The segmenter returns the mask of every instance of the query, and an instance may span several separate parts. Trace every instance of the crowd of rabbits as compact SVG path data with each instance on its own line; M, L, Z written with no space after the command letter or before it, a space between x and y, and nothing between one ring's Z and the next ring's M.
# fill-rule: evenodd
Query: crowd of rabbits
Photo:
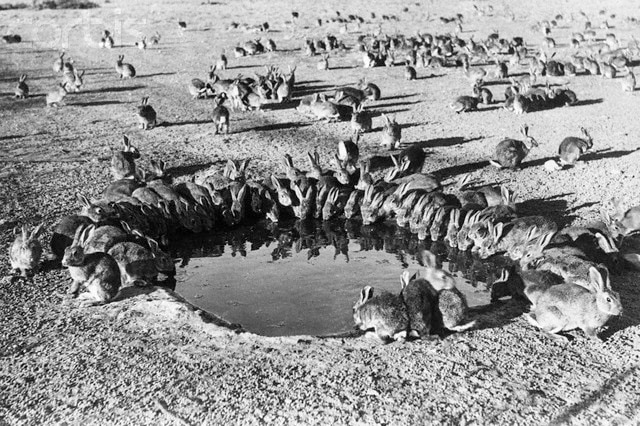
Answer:
M393 116L384 115L379 145L401 151L388 157L391 167L377 180L369 160L360 154L359 138L372 131L372 112L366 105L381 98L381 89L363 78L358 84L300 98L297 111L304 116L327 121L348 121L353 138L340 141L331 160L324 163L318 152L307 152L308 168L298 166L288 154L282 158L282 173L274 173L261 180L247 179L248 160L228 160L224 170L203 170L186 180L174 181L164 161L151 160L147 171L136 162L143 156L125 135L120 150L113 154L110 168L112 179L97 200L78 195L82 210L60 220L53 230L50 252L66 266L73 281L69 292L76 294L83 285L88 290L80 296L85 303L110 303L123 286L155 284L159 274L175 275L174 262L165 251L173 234L183 231L201 233L266 220L277 222L289 219L329 221L338 217L361 221L364 227L389 220L413 233L418 240L443 241L454 250L469 251L481 259L504 254L517 266L504 274L496 288L502 285L505 294L530 302L529 322L552 335L580 328L590 337L597 337L597 332L611 317L622 314L621 300L608 279L626 268L640 269L640 256L633 244L633 234L640 229L640 206L625 206L621 200L613 199L614 213L602 209L602 221L586 227L560 227L548 217L519 215L516 194L507 187L470 182L468 178L440 182L434 175L424 172L426 156L422 146L402 144L402 127ZM458 97L450 106L457 113L476 111L479 105L497 102L486 83L490 80L507 81L510 67L528 66L528 74L518 79L512 76L505 94L504 107L518 114L577 103L577 95L569 89L535 84L543 76L574 76L580 73L602 74L606 79L624 71L623 90L632 92L636 86L630 58L640 52L635 39L625 47L609 32L603 42L590 41L590 23L583 33L574 33L571 43L585 48L563 62L546 52L556 45L550 35L563 16L536 24L544 34L544 48L534 53L519 36L507 41L496 32L480 42L458 37L464 19L460 14L449 21L456 24L456 34L387 35L380 30L359 37L355 49L361 54L364 68L404 65L407 80L417 79L419 68L458 67L472 87L472 94ZM423 253L424 277L407 272L401 275L401 293L374 293L372 286L365 287L352 311L356 325L381 339L429 338L434 332L467 330L476 324L467 318L467 303L450 274L439 267L432 253ZM296 67L265 66L263 74L222 79L228 63L224 50L205 80L191 79L187 89L194 100L214 98L212 117L216 133L231 133L229 105L233 111L259 110L265 103L289 103L296 94ZM43 250L37 239L43 229L22 227L10 249L11 267L27 275L37 272ZM523 140L506 138L497 145L489 164L518 171L528 152L539 145L525 124L521 129ZM45 97L47 106L60 106L68 93L82 90L84 73L61 53L53 65L53 71L62 74L62 83ZM554 170L574 166L594 144L588 129L581 128L582 137L566 137L558 147L558 157L544 166ZM330 72L333 52L348 50L344 43L329 34L323 39L305 39L302 48L307 56L321 56L317 70ZM273 39L248 41L234 50L235 58L276 51ZM145 95L136 113L141 129L150 130L158 125L157 113ZM136 69L119 55L114 67L120 79L136 78ZM26 74L21 76L15 94L18 99L29 97ZM158 33L135 44L142 49L161 40ZM113 37L105 30L99 47L114 48ZM476 65L493 61L496 68L490 72ZM361 17L344 18L343 25L361 23ZM269 31L266 23L247 32Z

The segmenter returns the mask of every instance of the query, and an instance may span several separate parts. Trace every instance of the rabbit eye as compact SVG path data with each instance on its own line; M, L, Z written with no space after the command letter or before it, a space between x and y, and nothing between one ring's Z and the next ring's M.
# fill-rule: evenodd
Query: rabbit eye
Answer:
M607 297L606 300L607 302L611 302L611 298L609 297Z

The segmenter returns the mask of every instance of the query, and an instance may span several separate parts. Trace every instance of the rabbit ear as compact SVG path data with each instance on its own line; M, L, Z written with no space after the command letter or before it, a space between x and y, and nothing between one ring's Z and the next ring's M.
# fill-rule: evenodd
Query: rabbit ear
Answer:
M21 226L21 233L23 241L26 241L28 238L28 229L26 224Z
M278 179L273 175L271 175L271 181L274 186L277 190L282 190L282 186Z
M157 241L151 238L147 238L147 243L153 253L156 253L160 251Z
M127 222L123 220L124 221L120 221L120 223L124 231L129 234L132 234L133 232L130 226Z
M539 237L537 244L541 249L544 249L551 241L555 234L555 232L549 232Z
M589 274L590 282L596 292L604 292L608 287L609 277L608 279L608 274L604 273L604 277L598 269L593 266L589 268Z
M408 270L404 270L406 271L403 271L400 278L401 282L401 288L404 290L410 282L417 278L417 273L411 274Z
M369 300L373 297L373 293L374 291L373 287L369 286L365 286L361 291L361 295L359 303L362 304L366 303Z
M503 231L504 224L501 221L493 226L493 241L496 242L501 238Z
M31 235L30 237L31 239L38 238L42 232L43 226L45 226L41 223L32 230L34 231L31 231Z
M76 197L80 203L87 207L90 207L91 205L91 204L87 198L87 197L78 193L77 192Z
M526 241L528 242L533 240L538 237L539 231L539 230L536 226L532 226L527 233L526 237Z
M619 252L619 251L614 241L603 234L599 232L596 232L595 235L597 241L600 248L607 254Z
M423 250L421 258L422 256L423 263L426 269L436 269L437 267L437 260L435 254L427 250Z

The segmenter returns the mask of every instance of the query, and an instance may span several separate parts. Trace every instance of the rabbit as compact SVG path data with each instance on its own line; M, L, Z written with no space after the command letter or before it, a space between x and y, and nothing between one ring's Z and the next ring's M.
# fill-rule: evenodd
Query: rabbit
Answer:
M84 252L87 254L97 252L102 252L107 253L111 247L120 242L125 242L128 238L127 233L119 227L112 225L96 226L92 224L86 227L86 237L83 246Z
M622 78L621 83L622 90L625 92L633 92L635 89L636 83L636 79L634 74L631 69L628 68L628 66L625 66L625 70L627 71L627 74Z
M459 232L460 228L460 219L462 211L458 208L451 208L449 215L449 220L446 233L444 240L450 247L455 248L457 247L457 236ZM464 211L466 220L466 215L470 213L470 211Z
M161 36L159 32L157 31L156 31L153 36L150 37L150 44L155 45L159 44L160 39L161 41Z
M65 54L66 53L62 52L59 54L59 58L54 61L52 65L52 69L54 73L60 73L63 71L64 61L64 56Z
M297 182L292 182L291 186L297 196L298 202L292 205L293 210L295 215L298 219L304 220L310 218L313 210L313 204L315 197L314 186L308 184L303 190Z
M359 213L360 209L360 205L362 198L364 194L364 191L355 189L349 194L349 197L346 202L344 209L344 215L346 219L351 219L355 217Z
M115 68L118 74L121 79L126 78L134 78L136 75L136 70L132 65L127 63L123 63L124 55L119 55L116 64Z
M340 140L338 144L338 150L337 159L344 164L346 163L351 173L355 172L355 166L358 162L359 156L359 148L358 144L360 137L358 132L354 132L351 139L347 140Z
M401 127L396 121L395 117L391 118L383 113L382 116L384 123L381 140L381 145L389 149L395 149L399 148L401 141Z
M459 96L448 106L452 109L457 113L466 112L476 111L478 108L478 104L480 101L480 97L470 96Z
M409 220L409 229L412 234L417 234L419 229L422 224L422 218L424 213L427 208L433 208L429 203L429 199L427 194L422 194L418 199L411 210Z
M361 212L362 222L364 226L370 225L384 218L385 216L381 209L384 202L385 196L382 192L374 193L374 187L370 185L365 191L365 199L369 198L371 202L367 204L363 203L361 206Z
M65 71L63 74L63 83L68 92L72 90L75 92L79 92L82 85L83 85L83 81L82 77L84 76L85 71L83 70L79 73L77 69L74 68L72 72Z
M133 285L145 286L150 285L157 281L158 271L155 264L155 260L152 252L148 249L135 242L126 241L118 243L109 249L108 254L117 262L120 272L122 287Z
M84 196L80 194L76 194L77 200L82 204L81 215L89 218L93 223L100 223L109 221L114 219L118 219L118 213L114 207L114 203L101 200L91 202Z
M535 239L544 234L553 233L557 232L557 224L548 218L541 216L528 216L515 219L507 224L507 229L505 232L505 224L501 223L488 223L488 234L480 244L473 248L478 251L480 258L485 259L496 253L507 251L506 252L513 256L515 251L527 245Z
M148 104L149 97L143 97L141 101L141 105L138 106L138 110L137 115L138 119L141 129L146 130L156 127L157 123L157 116L156 112L152 106Z
M437 312L435 316L437 326L441 326L450 331L460 332L470 329L476 325L476 321L465 322L467 318L468 305L464 295L455 285L455 280L452 275L438 267L435 255L430 252L425 250L422 254L425 270L425 278L437 293Z
M71 245L77 230L80 227L85 227L93 223L87 216L77 215L69 215L61 218L54 228L50 243L51 251L55 259L63 259L65 249Z
M13 230L16 237L9 250L9 256L11 267L13 273L21 272L21 276L26 278L38 272L42 255L42 247L38 238L43 230L42 223L30 231L26 224L19 229L17 227Z
M563 331L568 331L579 328L591 339L599 340L597 333L599 328L605 325L611 317L621 315L623 310L618 293L611 290L608 273L600 271L592 266L589 270L590 289L570 282L543 288L536 286L525 288L525 293L532 303L531 312L525 315L530 324L541 329L555 338L566 340L566 337L557 334Z
M381 92L379 87L375 84L366 81L366 79L361 79L358 83L358 88L363 91L366 99L372 101L380 100L381 96Z
M195 79L191 79L187 87L190 94L194 100L196 99L207 98L210 87L205 82L197 78L193 78Z
M424 150L418 144L412 144L400 152L397 158L391 155L391 159L394 165L394 167L387 172L384 177L384 182L390 182L394 181L399 182L399 180L405 177L409 180L418 180L408 177L415 174L416 179L419 175L421 180L423 176L428 176L420 174L422 170L426 157ZM433 190L437 188L426 189Z
M147 39L145 35L140 41L136 41L135 44L140 50L145 50L147 47Z
M432 204L427 206L423 212L422 219L420 225L417 229L417 236L420 241L424 241L430 234L430 230L437 211L437 207Z
M66 248L61 264L68 269L73 282L69 290L70 294L77 295L81 285L88 290L77 298L84 304L92 305L108 303L115 298L119 291L121 283L120 271L117 262L108 254L103 252L85 253L85 243L89 236L90 227L80 227L77 231L72 245Z
M320 59L317 63L317 68L318 70L323 71L329 70L329 64L328 60L329 54L326 54L326 53L322 55L322 59Z
M304 115L320 120L333 121L340 119L340 114L336 104L326 100L325 95L319 96L318 94L314 94L309 103L307 104L301 100L299 105L297 111Z
M56 91L52 91L46 94L46 106L53 106L58 107L63 101L67 94L67 91L64 84L61 83Z
M457 235L457 248L461 251L465 251L469 249L473 244L473 240L469 237L469 233L472 227L477 223L481 221L481 211L468 211Z
M614 217L611 217L606 211L602 210L601 213L603 221L608 231L613 238L623 238L640 230L640 206L634 206L627 209L623 207L621 201L614 197L611 201L612 201L616 209L616 213Z
M499 168L509 168L513 170L520 168L521 163L533 147L537 147L538 145L537 141L528 135L528 126L524 125L521 128L521 132L525 138L525 141L521 141L513 139L505 139L498 144L496 148L496 160L489 160L490 164Z
M306 177L312 179L319 180L325 173L320 164L320 157L317 151L313 151L315 153L307 152L307 156L311 169L311 170L307 172Z
M405 80L416 80L417 75L416 72L415 68L413 67L409 61L407 61L405 65L404 76Z
M430 236L432 241L437 241L441 239L445 235L446 231L447 224L446 220L447 220L449 216L449 212L452 210L453 206L442 206L437 209L430 228Z
M351 117L351 128L353 132L358 133L366 133L372 131L372 118L369 112L364 110L364 106L365 105L361 104L357 107L353 106L353 111Z
M327 197L324 204L322 208L322 220L325 221L331 220L332 218L336 217L342 213L348 197L348 193L339 189L340 188L335 187L329 190Z
M27 75L23 73L19 79L19 80L18 84L15 89L15 98L18 99L25 99L29 97L29 88L27 84L26 83Z
M580 128L585 138L571 137L566 137L560 144L558 153L560 157L559 159L561 166L570 165L574 165L582 155L593 147L593 141L587 130L582 127Z
M396 221L398 227L405 227L412 217L408 214L412 211L415 204L418 200L420 194L416 191L414 191L403 197L399 205L395 209Z
M114 42L112 37L111 36L110 31L106 30L103 30L103 35L99 44L100 48L107 48L111 49L114 45Z
M473 89L474 98L475 97L480 100L477 102L487 105L491 105L493 102L493 95L491 91L487 88L480 85L475 85Z
M271 175L270 179L272 186L277 192L278 203L283 207L288 207L292 205L292 195L288 185L284 180L278 179L275 175Z
M227 98L226 93L220 93L214 101L215 106L213 110L212 118L215 126L214 130L214 134L222 133L227 134L229 133L229 125L230 121L229 116L229 111L223 104Z
M417 273L412 275L409 271L404 271L401 276L401 296L407 311L408 320L408 335L412 337L429 339L432 329L432 307L437 299L437 292L426 279L417 277Z
M135 160L140 158L140 153L137 148L132 145L131 144L128 137L124 134L123 139L123 149L114 153L111 160L111 173L114 180L125 179L135 179L138 175L135 164Z
M386 292L374 296L374 289L370 286L365 286L361 291L360 299L353 305L353 318L357 328L364 331L373 329L373 333L369 332L366 335L375 337L381 341L396 340L404 341L407 337L407 332L409 325L409 319L405 305L401 296Z

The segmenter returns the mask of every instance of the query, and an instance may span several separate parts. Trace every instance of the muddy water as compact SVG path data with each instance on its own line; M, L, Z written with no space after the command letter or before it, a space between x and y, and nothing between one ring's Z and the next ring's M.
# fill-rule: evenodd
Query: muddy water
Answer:
M405 230L389 225L363 227L353 222L333 221L269 225L261 224L240 228L221 233L185 236L175 242L173 255L183 259L178 269L176 291L199 308L216 314L231 322L240 323L246 330L267 336L307 334L322 335L342 333L353 329L352 307L364 285L371 285L377 290L400 292L399 278L403 270L422 271L420 252L425 249L437 254L444 267L457 277L457 285L466 294L470 307L488 304L490 299L489 285L500 272L504 260L479 262L467 253L462 254L451 249L441 242L420 242Z

